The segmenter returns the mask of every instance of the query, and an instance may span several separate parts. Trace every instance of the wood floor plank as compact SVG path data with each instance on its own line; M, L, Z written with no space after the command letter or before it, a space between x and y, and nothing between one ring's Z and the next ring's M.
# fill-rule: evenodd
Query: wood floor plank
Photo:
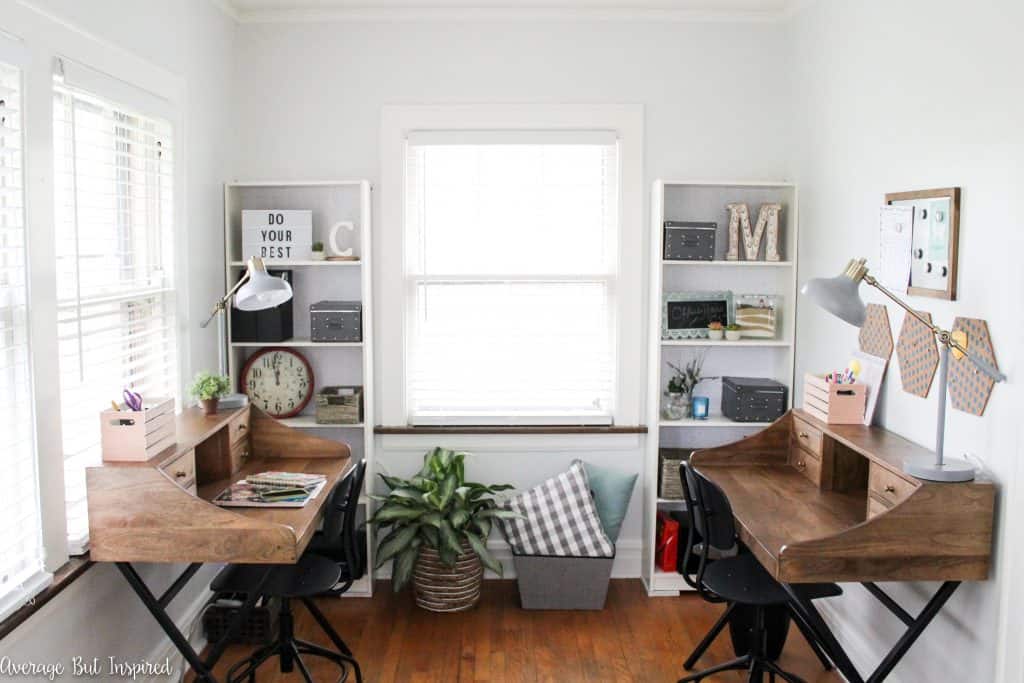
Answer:
M360 660L366 683L572 683L577 682L672 683L684 674L681 663L722 612L722 605L709 605L693 594L672 598L648 598L639 580L613 580L605 611L586 612L521 610L515 581L487 581L480 606L461 614L433 614L416 607L408 590L395 596L389 583L380 582L372 599L319 599L317 603ZM780 663L810 683L840 683L838 674L824 672L797 629L793 628ZM298 636L329 647L329 642L302 605L294 604ZM733 658L728 633L723 633L699 662L701 669ZM281 674L275 661L259 669L258 683L289 683L302 680L298 672ZM307 662L315 681L336 681L334 665L312 659ZM231 646L216 669L218 676L252 650L248 646ZM743 681L741 675L729 674L708 679L710 683Z

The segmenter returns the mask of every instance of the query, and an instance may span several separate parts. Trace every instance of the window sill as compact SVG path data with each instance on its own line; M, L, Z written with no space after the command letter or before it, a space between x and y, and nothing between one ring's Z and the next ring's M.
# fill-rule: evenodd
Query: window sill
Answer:
M645 425L629 426L573 425L497 425L475 426L441 425L429 426L376 426L373 433L381 435L421 435L444 434L493 435L520 435L611 434L645 434L649 431Z
M88 569L94 564L88 553L78 556L72 556L65 565L55 572L52 584L40 593L31 601L20 608L0 623L0 639L4 638L81 576Z

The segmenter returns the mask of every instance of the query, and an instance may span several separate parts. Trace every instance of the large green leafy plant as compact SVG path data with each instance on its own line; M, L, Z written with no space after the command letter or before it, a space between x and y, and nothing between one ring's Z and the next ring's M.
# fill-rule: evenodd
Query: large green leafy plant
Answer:
M464 553L464 540L487 568L501 575L502 566L485 547L495 519L518 517L515 513L499 508L493 497L495 493L514 488L510 485L487 485L465 481L464 462L467 454L442 448L435 448L424 455L424 463L419 473L409 479L380 475L390 490L388 496L372 496L383 503L369 522L378 527L389 527L390 531L380 541L375 562L378 568L391 559L394 563L392 577L394 590L399 591L409 582L422 546L435 549L445 565L453 567L459 554Z

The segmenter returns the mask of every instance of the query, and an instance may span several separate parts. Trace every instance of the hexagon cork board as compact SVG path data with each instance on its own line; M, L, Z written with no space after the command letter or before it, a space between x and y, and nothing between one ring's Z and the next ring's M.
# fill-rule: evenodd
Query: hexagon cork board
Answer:
M909 314L905 314L896 348L903 390L909 393L924 398L928 396L940 358L935 337L931 329ZM931 322L931 313L919 311L917 312Z
M894 345L889 320L887 308L883 305L877 304L866 304L866 319L860 330L859 337L859 343L861 351L888 361L891 357Z
M951 351L950 357L949 386L950 403L956 409L979 416L983 414L994 386L995 381L980 371L966 358L956 359ZM956 317L951 332L962 331L967 335L967 349L973 354L997 367L994 351L986 322L981 319Z

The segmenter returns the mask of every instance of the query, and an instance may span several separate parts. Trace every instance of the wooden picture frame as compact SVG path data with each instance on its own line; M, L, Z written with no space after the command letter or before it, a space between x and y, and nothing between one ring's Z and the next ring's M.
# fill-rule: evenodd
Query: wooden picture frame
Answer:
M889 193L884 196L886 205L910 206L914 208L914 237L912 247L910 287L906 291L913 296L924 296L952 301L956 300L958 272L958 251L960 208L960 187L951 187L916 191ZM935 221L933 207L941 207L944 202L948 202L948 215L942 216L941 224ZM919 227L924 225L918 221L927 221L927 235L929 242L927 247L923 245L924 233ZM946 227L943 235L942 229L937 230L943 223ZM915 284L915 271L917 275L917 284Z

